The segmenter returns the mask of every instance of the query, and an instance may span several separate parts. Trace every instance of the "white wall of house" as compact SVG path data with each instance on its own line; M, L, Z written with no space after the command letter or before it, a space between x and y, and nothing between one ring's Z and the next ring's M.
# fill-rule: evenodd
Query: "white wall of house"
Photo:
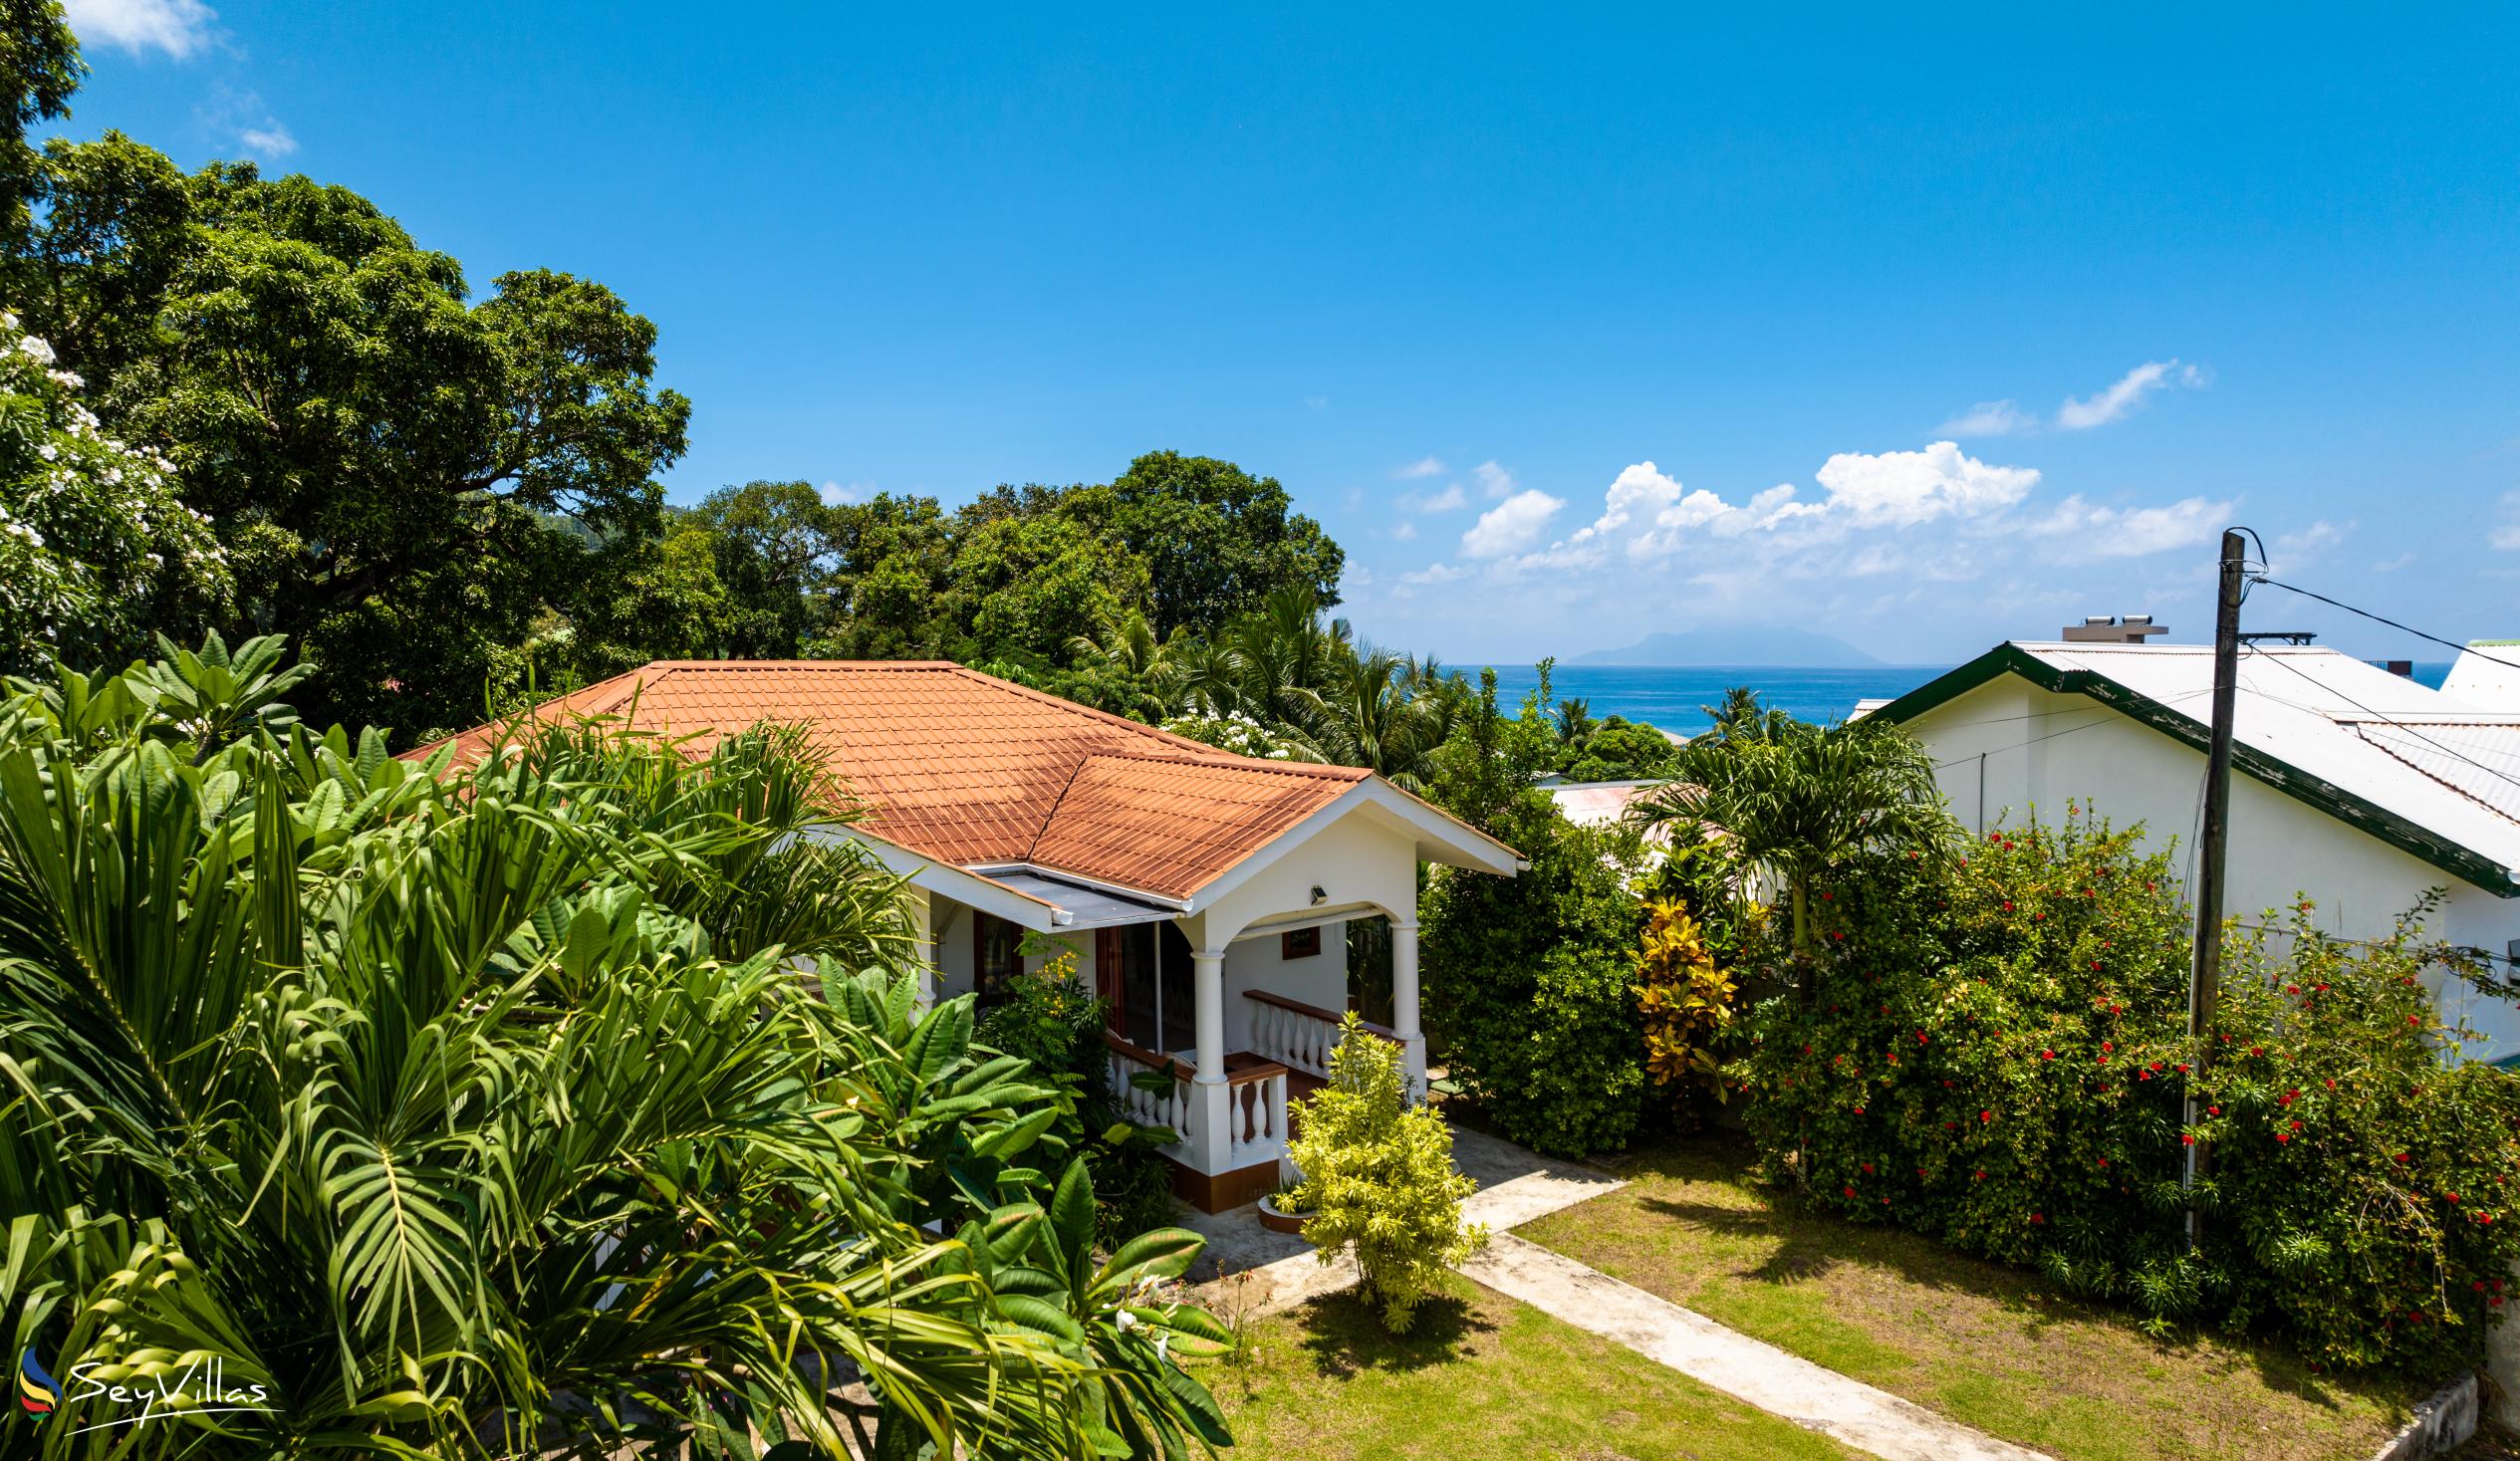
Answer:
M1961 826L1974 831L2064 817L2069 801L2094 810L2118 827L2142 822L2147 851L2173 847L2177 875L2190 881L2205 766L2204 754L2086 696L2048 692L2005 674L1907 722L1938 764L1937 780ZM2446 887L2449 894L2432 925L2436 935L2499 953L2520 933L2520 899L2499 898L2244 774L2232 776L2225 910L2253 922L2264 908L2287 909L2305 894L2317 903L2317 926L2343 938L2380 939L2428 887ZM2465 1053L2492 1060L2520 1051L2520 1008L2467 994L2462 987L2441 994L2445 1015L2463 1016L2491 1040Z
M1226 997L1225 1030L1229 1051L1250 1048L1252 1002L1244 997L1246 991L1261 990L1337 1013L1348 1009L1345 920L1321 925L1321 950L1317 955L1283 959L1281 938L1277 932L1258 934L1228 946L1222 978Z

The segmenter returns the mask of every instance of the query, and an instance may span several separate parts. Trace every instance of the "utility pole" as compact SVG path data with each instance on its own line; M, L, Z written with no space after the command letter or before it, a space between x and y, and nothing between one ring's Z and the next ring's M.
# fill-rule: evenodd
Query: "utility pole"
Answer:
M2185 1087L2184 1117L2188 1126L2196 1123L2200 1109L2196 1091L2211 1057L2210 1038L2218 997L2221 928L2227 837L2230 764L2235 710L2240 609L2247 580L2243 533L2234 529L2222 535L2207 776L2205 784L2195 902L2195 920L2188 1031L2194 1047L2194 1068ZM2184 1188L2211 1172L2211 1147L2201 1141L2185 1148ZM2202 1225L2192 1204L2187 1215L2191 1247L2199 1241Z

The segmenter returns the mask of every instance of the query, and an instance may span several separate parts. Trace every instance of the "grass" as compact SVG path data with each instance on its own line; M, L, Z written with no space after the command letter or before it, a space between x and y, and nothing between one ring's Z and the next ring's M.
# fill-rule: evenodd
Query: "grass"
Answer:
M2168 1457L2271 1461L2370 1455L2431 1386L2396 1377L2322 1375L2280 1345L2197 1337L2164 1343L2146 1337L2126 1315L2068 1299L2034 1275L1965 1257L1916 1235L1812 1214L1753 1179L1749 1146L1729 1138L1677 1142L1645 1153L1622 1169L1629 1186L1524 1226L1518 1234L1720 1322L1976 1428L2075 1461L2141 1461Z
M1246 1328L1241 1354L1203 1363L1198 1373L1224 1407L1237 1438L1232 1457L1343 1461L1389 1458L1561 1458L1565 1461L1765 1461L1769 1458L1851 1458L1860 1453L1730 1398L1643 1357L1456 1276L1441 1297L1424 1303L1408 1336L1391 1338L1351 1293L1326 1297Z

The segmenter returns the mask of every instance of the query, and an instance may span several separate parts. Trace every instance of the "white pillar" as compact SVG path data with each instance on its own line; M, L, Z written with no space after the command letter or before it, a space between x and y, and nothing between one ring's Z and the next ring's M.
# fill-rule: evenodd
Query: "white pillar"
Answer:
M1423 1099L1427 1093L1427 1067L1425 1043L1420 1023L1417 923L1394 918L1390 920L1391 941L1393 1016L1394 1032L1403 1046L1408 1096L1413 1100Z
M1206 1174L1224 1171L1229 1157L1229 1091L1227 1085L1222 972L1223 950L1193 952L1194 986L1194 1031L1196 1040L1197 1072L1192 1092L1192 1156Z
M913 941L912 959L917 981L917 1003L922 1010L935 1005L937 990L937 959L940 953L940 931L936 928L931 894L926 889L911 887L906 891Z

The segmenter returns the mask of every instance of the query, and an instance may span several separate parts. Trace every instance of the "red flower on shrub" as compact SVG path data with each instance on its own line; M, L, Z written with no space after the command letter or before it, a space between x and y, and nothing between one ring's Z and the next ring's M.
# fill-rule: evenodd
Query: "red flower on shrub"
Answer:
M1989 1123L1994 1118L1991 1109L1981 1109L1981 1123Z
M1984 1180L1987 1174L1982 1170L1978 1170L1973 1173L1973 1180Z
M1861 1169L1864 1174L1869 1175L1874 1174L1874 1164L1870 1162L1861 1163Z
M2275 1134L2275 1139L2280 1143L2287 1143L2290 1138L2290 1133L2280 1131Z
M2043 1050L2040 1058L2044 1061L2053 1061L2055 1057L2053 1050Z
M2042 1212L2034 1211L2029 1214L2029 1221L2034 1224L2044 1224L2044 1216Z
M1847 1198L1851 1199L1857 1196L1856 1189L1851 1185L1847 1185L1844 1189L1844 1194Z
M2181 1138L2182 1146L2193 1146L2195 1139L2193 1135L2182 1133Z
M2222 1114L2219 1105L2208 1105L2208 1114L2216 1116Z
M2104 1040L2101 1047L2105 1051L2114 1051L2114 1042Z

